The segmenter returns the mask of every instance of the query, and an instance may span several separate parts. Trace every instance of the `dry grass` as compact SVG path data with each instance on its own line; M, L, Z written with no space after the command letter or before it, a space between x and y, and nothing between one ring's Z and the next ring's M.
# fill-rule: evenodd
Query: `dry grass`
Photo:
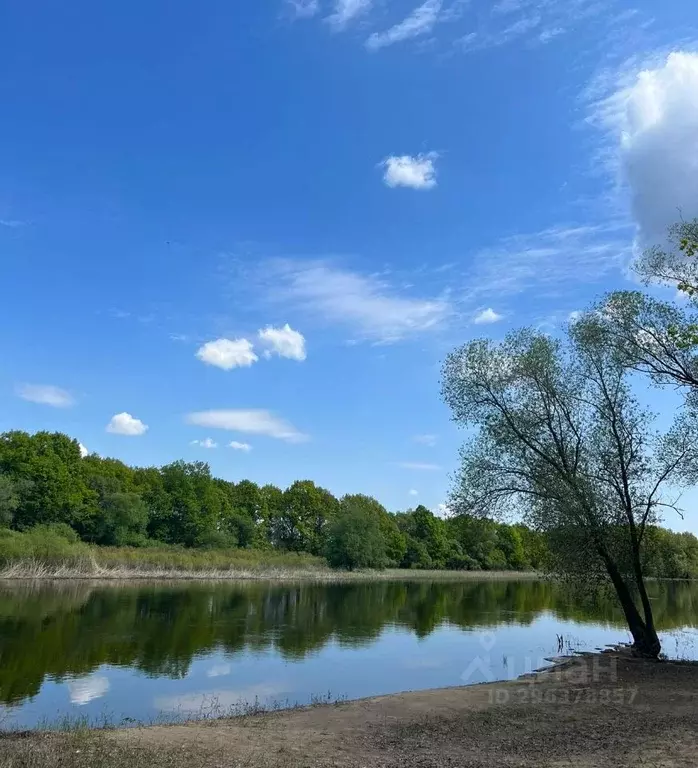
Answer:
M51 580L74 579L123 581L128 580L190 580L205 581L228 580L277 580L284 581L303 580L332 582L338 581L395 580L409 581L428 580L492 580L537 579L540 575L534 572L414 570L398 569L352 571L334 570L322 565L298 566L278 565L262 562L256 565L233 564L228 568L204 568L170 567L147 563L130 565L102 565L94 555L76 561L61 563L47 563L40 560L29 559L6 565L0 572L0 580Z

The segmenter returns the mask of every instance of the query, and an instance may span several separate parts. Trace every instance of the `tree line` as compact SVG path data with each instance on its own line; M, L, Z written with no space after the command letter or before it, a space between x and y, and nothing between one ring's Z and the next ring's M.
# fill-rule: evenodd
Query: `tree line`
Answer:
M171 546L209 550L243 549L303 553L326 558L331 566L341 568L399 568L476 570L540 570L551 555L546 536L523 524L509 524L466 514L442 519L423 506L392 514L373 497L353 493L340 498L309 480L298 480L285 489L244 480L236 483L213 477L207 463L177 461L161 467L140 468L94 454L82 457L78 441L60 433L11 431L0 435L0 528L35 532L47 528L95 545L122 547ZM649 573L678 578L698 577L698 538L656 528Z

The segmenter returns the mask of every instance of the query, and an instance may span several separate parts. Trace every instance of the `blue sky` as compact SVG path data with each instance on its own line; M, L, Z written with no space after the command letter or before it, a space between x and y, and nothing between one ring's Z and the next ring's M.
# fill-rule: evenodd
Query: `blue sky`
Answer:
M179 2L49 4L0 2L0 257L3 301L0 305L0 428L65 430L91 450L137 464L160 464L179 458L208 460L218 476L280 484L308 477L338 493L369 492L394 511L422 502L435 510L445 499L461 438L439 398L439 363L453 346L483 334L499 338L510 328L529 323L552 330L604 290L631 285L626 268L634 250L656 239L681 207L685 215L698 214L698 79L694 1L568 0L294 0ZM698 510L684 526L698 530Z

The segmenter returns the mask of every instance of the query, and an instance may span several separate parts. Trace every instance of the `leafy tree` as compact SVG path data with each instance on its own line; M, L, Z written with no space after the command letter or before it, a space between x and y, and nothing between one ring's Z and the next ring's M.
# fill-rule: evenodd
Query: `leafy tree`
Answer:
M353 570L357 568L383 568L387 561L385 546L380 524L380 504L369 497L358 495L342 497L337 516L330 525L327 539L326 556L331 566Z
M693 389L698 388L698 361L695 354L698 344L698 317L695 311L698 307L698 219L688 222L681 221L669 228L666 245L647 249L634 266L646 283L656 283L674 288L688 300L685 307L650 297L638 292L615 292L606 297L596 309L598 315L605 322L608 339L634 368L649 375L656 384L676 384Z
M283 494L281 508L275 523L274 537L280 547L292 551L306 551L312 554L321 554L325 547L328 525L336 516L339 504L336 498L328 491L316 485L311 480L295 481Z
M163 467L160 471L164 490L168 498L168 505L154 520L154 531L156 538L169 543L182 544L186 546L195 546L201 538L206 537L216 526L221 517L222 501L217 489L211 477L208 465L203 462L188 463L183 461L177 461Z
M547 532L554 570L583 581L604 574L612 583L639 653L657 657L660 647L644 577L642 561L647 527L656 521L660 507L669 504L662 495L665 484L683 484L696 475L696 426L690 419L678 418L672 429L662 437L650 431L651 416L639 406L631 390L628 362L606 343L602 321L591 315L572 326L567 341L558 341L527 329L510 335L500 344L480 339L451 352L443 368L443 396L458 424L477 426L478 434L461 450L462 468L449 505L458 513L479 514L522 513L533 528Z
M166 490L163 476L159 469L154 467L138 468L134 470L134 491L140 495L147 507L149 515L147 533L149 539L167 543L172 530L171 524L173 515L172 502Z
M99 544L114 546L137 546L143 544L146 538L146 532L148 521L148 507L137 493L121 492L108 492L103 495L99 502L100 512L96 526L95 541Z
M450 549L445 522L436 516L428 509L421 504L414 510L406 513L398 518L404 530L409 536L422 544L428 554L429 567L438 568L443 568L448 558ZM420 551L412 546L411 551L411 559L419 552L419 561L412 560L411 567L417 567L412 564L417 561L425 562ZM408 541L407 549L410 553L410 545Z
M407 548L407 541L405 536L400 530L394 515L389 513L379 504L381 510L379 513L379 524L384 541L387 561L387 565L391 567L398 567L401 563L405 555Z
M646 250L635 266L636 272L648 283L659 283L673 286L694 302L698 302L698 218L688 222L680 221L669 228L666 246L655 246Z
M0 471L5 473L23 482L23 490L14 513L14 525L21 529L44 523L62 522L74 526L82 525L94 507L95 494L86 486L78 441L59 433L39 432L33 435L18 431L4 433L0 438Z
M13 521L15 512L20 503L20 499L17 490L16 484L8 474L0 473L0 527L5 526L10 526Z
M433 567L432 561L425 543L407 534L406 537L406 550L400 567L414 569L429 569Z
M497 558L493 558L493 553L497 546L497 526L493 521L464 514L460 514L449 518L448 523L450 534L460 547L464 557L477 564L477 568L490 569L492 562Z
M275 485L267 484L260 488L260 519L257 525L255 547L264 548L278 546L277 534L281 529L280 521L282 516L283 500L283 491Z
M520 532L515 526L499 525L497 531L497 549L503 554L504 558L505 567L517 570L525 569L529 565L523 544L523 540Z

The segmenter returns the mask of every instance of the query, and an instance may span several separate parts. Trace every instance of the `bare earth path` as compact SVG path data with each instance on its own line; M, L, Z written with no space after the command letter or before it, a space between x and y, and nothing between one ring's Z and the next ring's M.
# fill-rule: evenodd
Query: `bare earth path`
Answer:
M262 766L272 768L304 766L398 766L482 768L496 766L523 768L680 767L698 766L698 664L642 661L615 653L577 658L551 670L514 682L400 694L341 704L225 720L84 734L11 736L0 739L0 764L1 768L84 766L159 766L175 768Z

